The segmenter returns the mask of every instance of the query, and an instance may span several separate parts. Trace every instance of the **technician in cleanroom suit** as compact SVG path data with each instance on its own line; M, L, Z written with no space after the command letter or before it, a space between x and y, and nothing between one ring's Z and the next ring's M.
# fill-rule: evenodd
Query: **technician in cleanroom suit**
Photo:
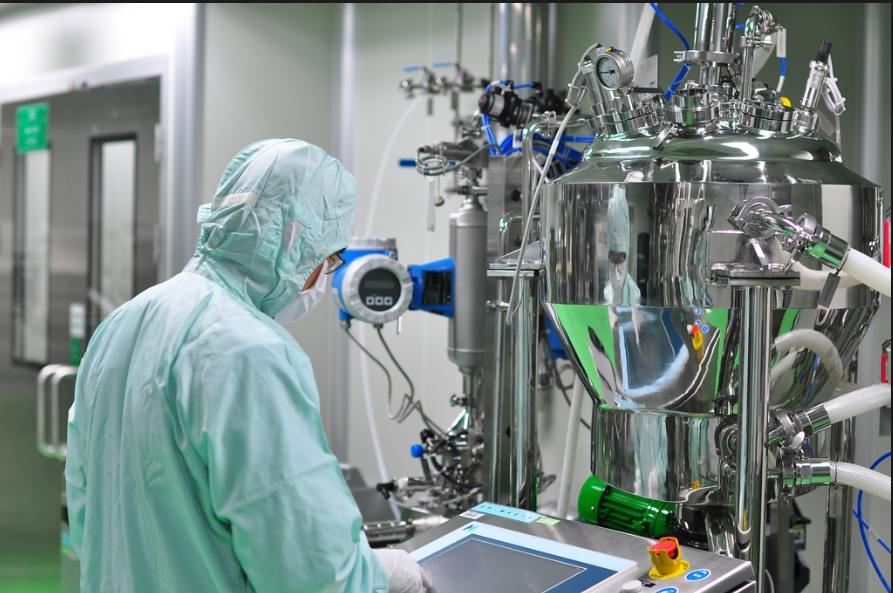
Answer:
M72 542L82 565L82 592L415 592L432 591L428 577L406 552L371 550L361 530L361 517L323 434L316 384L308 357L279 322L292 322L311 309L325 291L325 275L338 265L352 229L356 183L340 163L319 148L297 140L267 140L246 147L227 166L212 203L200 209L201 236L194 256L180 275L147 290L111 314L95 332L79 370L74 404L69 414L68 457L65 471Z
M609 281L602 292L607 305L639 307L641 293L628 271L629 265L628 256L630 249L630 225L629 206L626 194L626 188L620 184L612 186L612 195L608 203L608 271Z

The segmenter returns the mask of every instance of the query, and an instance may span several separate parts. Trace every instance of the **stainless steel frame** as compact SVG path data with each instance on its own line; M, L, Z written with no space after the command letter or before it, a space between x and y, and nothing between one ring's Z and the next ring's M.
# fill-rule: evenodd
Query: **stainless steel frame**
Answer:
M749 330L742 333L740 356L740 388L738 398L738 429L735 491L736 557L752 561L758 584L762 579L765 562L764 535L766 526L767 452L766 441L769 405L769 382L771 335L771 310L770 289L767 285L743 288L743 325Z

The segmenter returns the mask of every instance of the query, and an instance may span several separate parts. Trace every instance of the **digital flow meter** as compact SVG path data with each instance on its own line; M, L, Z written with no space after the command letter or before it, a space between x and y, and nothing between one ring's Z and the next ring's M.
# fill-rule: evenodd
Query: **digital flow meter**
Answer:
M453 317L454 263L452 257L427 264L405 266L397 260L396 240L392 238L363 238L355 237L350 240L348 249L341 254L346 263L334 274L332 279L333 297L339 309L339 317L343 320L356 319L373 324L382 324L395 320L408 310L422 310L448 317Z

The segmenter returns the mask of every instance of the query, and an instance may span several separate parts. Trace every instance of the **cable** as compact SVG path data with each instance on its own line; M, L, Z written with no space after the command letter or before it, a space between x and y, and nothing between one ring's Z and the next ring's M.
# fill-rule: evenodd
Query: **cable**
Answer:
M528 242L533 219L538 206L539 197L546 178L545 172L549 171L562 135L570 119L576 110L578 106L572 105L559 127L553 139L552 144L543 169L544 173L540 177L530 203L530 207L522 234L522 240L518 252L518 259L513 279L506 322L510 326L520 304L517 301L517 286Z
M683 44L686 51L690 50L690 45L684 36L669 20L660 10L656 3L649 3L655 12L675 34L679 37ZM683 63L682 67L673 82L665 93L665 99L668 101L678 86L687 74L691 66L689 63Z
M570 147L565 144L566 136L563 136L561 141L559 143L559 147L555 154L561 154L569 157L575 160L580 160L582 157L582 153ZM534 142L541 142L544 147L548 149L550 146L549 140L538 134L534 134Z
M555 153L554 158L569 168L573 167L574 165L562 157ZM535 152L542 154L549 155L549 151L539 147L533 145L532 150Z
M376 329L381 342L385 349L389 357L408 384L410 389L410 394L404 394L404 401L402 402L396 418L397 422L402 422L410 415L413 410L417 410L422 418L426 426L437 433L442 434L443 430L438 427L423 411L421 402L414 400L414 386L407 374L392 353L382 333L382 326L378 325ZM390 403L390 392L389 394L389 405Z
M813 377L809 389L807 397L803 405L805 408L809 404L811 397L812 397L815 379L815 375L817 371L817 367L818 365L819 359L818 355L815 355L813 370Z
M392 393L392 382L390 374L384 365L373 355L353 336L348 327L344 327L344 330L348 336L361 350L365 354L382 369L386 376L388 384L388 414L389 418L394 419L394 416L391 415L390 409Z
M397 361L393 355L382 333L382 326L380 325L375 328L381 342L390 358L409 385L410 393L405 396L411 403L414 399L414 386L411 380Z
M775 591L774 582L770 573L768 569L764 569L765 571L766 581L769 585L769 593L775 593Z
M811 446L808 442L804 441L804 444L810 456L811 457L815 457L814 451L813 450Z
M865 522L863 521L862 504L864 491L860 490L859 492L857 506L860 532L866 552L878 576L887 592L891 593L891 588L881 572L879 567L870 548L865 529ZM887 452L879 457L869 468L873 470L883 461L891 456L891 452Z
M442 505L452 504L468 498L477 494L481 491L481 487L474 487L471 491L467 493L448 500L442 501Z
M388 382L387 413L389 419L395 420L399 423L404 421L408 417L412 410L417 407L427 427L439 433L443 431L425 415L421 409L421 403L417 402L408 409L405 408L407 402L403 401L400 408L396 414L392 413L391 409L392 401L392 381L391 376L386 368L367 348L362 345L350 331L348 327L343 327L348 336L361 350L368 357L380 367L385 374ZM414 389L412 383L391 355L391 359L397 366L400 371L409 383L412 392L414 395ZM382 340L389 355L391 354L382 337ZM412 402L412 396L409 396L409 402ZM381 337L381 331L378 327L379 336ZM404 396L404 401L407 397L408 396Z
M841 148L840 116L846 109L845 104L845 100L837 84L837 79L834 75L833 60L829 54L828 58L829 74L825 78L822 90L822 93L826 107L835 116L836 138L836 142L839 149Z

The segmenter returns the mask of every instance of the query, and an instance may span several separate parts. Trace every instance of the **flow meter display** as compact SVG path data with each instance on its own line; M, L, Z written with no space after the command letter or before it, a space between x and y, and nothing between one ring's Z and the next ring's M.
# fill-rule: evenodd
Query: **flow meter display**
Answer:
M410 274L406 267L388 254L378 253L368 253L350 261L338 271L333 279L334 297L339 308L350 316L367 323L382 324L395 320L407 310L412 302L413 286Z
M385 268L376 268L367 272L360 280L358 286L360 301L371 310L378 312L388 311L399 301L401 293L400 280L393 272Z

